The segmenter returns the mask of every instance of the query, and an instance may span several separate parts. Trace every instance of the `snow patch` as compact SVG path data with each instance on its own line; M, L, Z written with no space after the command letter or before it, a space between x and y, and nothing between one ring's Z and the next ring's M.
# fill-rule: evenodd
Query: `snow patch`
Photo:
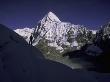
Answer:
M92 31L92 34L96 34L97 30L89 30Z
M71 46L72 47L78 47L78 42L76 41L74 41Z

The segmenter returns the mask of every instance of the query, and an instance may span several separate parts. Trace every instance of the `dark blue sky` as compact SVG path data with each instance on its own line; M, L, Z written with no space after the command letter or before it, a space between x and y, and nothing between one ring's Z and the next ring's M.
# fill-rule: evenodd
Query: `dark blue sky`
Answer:
M70 22L74 24L79 24L87 26L91 28L92 29L96 29L100 27L102 25L110 21L110 0L0 0L0 23L5 25L11 28L22 28L28 26L26 27L31 27L35 26L40 19L42 19L42 17L50 11L51 11L57 15L61 21Z

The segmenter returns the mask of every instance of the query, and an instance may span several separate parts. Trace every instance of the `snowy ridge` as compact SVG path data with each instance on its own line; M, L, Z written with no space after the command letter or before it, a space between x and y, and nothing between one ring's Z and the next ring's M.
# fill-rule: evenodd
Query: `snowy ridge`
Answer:
M27 28L19 29L14 30L14 31L24 38L27 40L25 41L29 41L29 38L32 32L33 33L34 32L34 28L30 28L32 29L25 27Z

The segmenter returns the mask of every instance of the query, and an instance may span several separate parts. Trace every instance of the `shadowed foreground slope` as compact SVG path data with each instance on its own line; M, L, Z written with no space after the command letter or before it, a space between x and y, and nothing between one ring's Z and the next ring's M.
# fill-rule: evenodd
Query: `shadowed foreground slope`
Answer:
M2 25L0 25L0 82L97 82L96 76L100 81L101 81L100 77L95 73L82 70L73 70L70 68L62 64L51 61L50 60L46 60L43 56L41 52L35 48L27 44L27 42L21 37L17 34L15 33L11 30ZM108 81L109 82L108 79L106 82Z

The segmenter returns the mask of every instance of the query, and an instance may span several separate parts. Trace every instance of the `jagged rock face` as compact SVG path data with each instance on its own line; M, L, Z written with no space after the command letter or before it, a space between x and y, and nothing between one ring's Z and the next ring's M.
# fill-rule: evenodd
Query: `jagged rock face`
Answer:
M110 39L110 21L109 23L102 26L101 27L97 32L96 35L96 41L97 45L100 45L98 46L102 45L104 45L100 43L105 40Z
M102 36L103 39L104 37L104 36L108 35L109 37L110 33L110 21L109 23L102 26L101 27L97 32L97 36Z
M79 43L85 44L84 43L79 41L79 42L77 41L81 38L79 37L84 38L86 38L88 41L87 36L88 33L90 31L88 30L83 26L81 25L76 25L66 22L61 22L59 19L54 13L50 12L46 15L45 16L41 21L40 19L40 23L39 21L38 25L35 30L34 34L35 36L35 40L36 38L35 42L37 42L36 45L42 38L47 40L48 44L47 42L48 46L56 47L56 48L60 47L59 50L63 50L63 47L61 46L65 46L64 45L69 47L78 47L80 46ZM85 36L87 37L84 37ZM77 43L77 46L76 45Z
M110 21L109 23L103 26L102 26L101 30L103 30L103 34L105 35L109 35L110 33Z
M109 48L110 42L109 43L110 37L110 21L109 23L102 26L101 27L97 32L96 35L96 44L103 49L105 48L105 49Z

